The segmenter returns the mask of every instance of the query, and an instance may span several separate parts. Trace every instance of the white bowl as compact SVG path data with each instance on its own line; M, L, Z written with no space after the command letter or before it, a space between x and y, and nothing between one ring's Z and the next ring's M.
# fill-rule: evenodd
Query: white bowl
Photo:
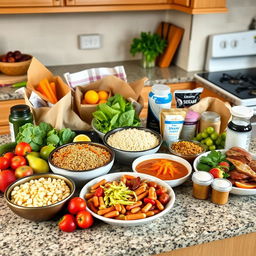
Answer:
M157 132L144 127L120 127L122 128L117 128L112 130L105 134L103 141L106 146L112 149L115 153L116 160L117 160L121 163L130 164L133 162L132 161L141 156L145 155L149 155L157 152L159 149L162 143L162 136L158 133ZM115 148L111 146L107 143L108 137L117 132L126 129L136 129L143 130L147 132L149 132L153 134L158 138L159 142L159 144L153 148L141 151L128 151Z
M142 179L146 179L150 181L153 181L166 188L171 199L170 200L166 205L164 210L157 214L153 216L145 218L146 219L130 220L120 220L108 218L99 215L95 213L88 208L87 209L94 217L103 221L108 224L112 225L128 227L129 226L136 226L146 224L151 222L159 218L169 212L172 207L173 207L175 200L175 194L172 188L167 184L163 181L159 179L149 175L138 173L134 174L130 172L121 172L117 173L114 173L99 177L87 183L82 189L79 195L82 198L84 198L86 193L88 193L91 186L104 179L108 180L106 181L120 180L120 178L124 175L134 175L135 177L139 177Z
M93 130L98 134L101 139L103 139L103 138L105 134L106 133L103 133L96 129L96 126L95 128L94 123L95 119L92 119L91 125Z
M157 153L155 154L154 154L142 156L134 160L132 164L132 168L134 172L139 173L136 170L137 165L146 160L155 159L166 159L176 161L182 164L187 168L188 172L188 174L183 177L178 179L168 180L164 180L164 182L165 182L172 187L174 187L178 186L182 184L187 180L188 180L192 172L192 167L190 163L186 160L180 157L173 155L162 153Z
M256 189L247 189L235 187L233 186L231 191L230 192L231 194L242 195L255 195L256 193ZM209 151L204 153L199 156L194 160L193 167L195 171L200 171L197 168L197 164L198 164L201 157L204 156L208 155L211 152ZM251 154L253 159L256 160L256 154L250 153ZM227 152L225 151L227 150L216 150L221 152L223 153Z
M75 182L76 186L80 187L90 180L91 180L99 176L107 174L113 166L115 155L113 151L105 146L104 145L92 142L73 142L61 146L53 150L50 154L48 160L50 168L51 169L53 173L60 174L66 177L70 178ZM55 166L52 162L52 157L53 153L57 151L61 148L75 143L80 144L88 144L98 146L103 148L108 151L111 155L111 160L103 166L89 170L83 171L73 171Z

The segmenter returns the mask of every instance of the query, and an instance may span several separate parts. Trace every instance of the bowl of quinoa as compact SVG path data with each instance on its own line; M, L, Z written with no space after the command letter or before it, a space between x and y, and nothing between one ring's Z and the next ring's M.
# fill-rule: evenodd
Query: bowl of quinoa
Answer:
M70 178L75 182L77 186L82 186L88 181L94 178L108 173L113 165L114 161L115 155L113 151L107 147L101 144L92 142L73 142L61 146L53 150L49 156L48 160L50 168L54 173L60 174Z
M150 129L142 127L123 127L121 128L117 128L106 133L103 139L104 144L115 152L116 159L120 162L128 164L132 162L136 158L143 155L152 154L158 151L162 143L162 138L160 134Z

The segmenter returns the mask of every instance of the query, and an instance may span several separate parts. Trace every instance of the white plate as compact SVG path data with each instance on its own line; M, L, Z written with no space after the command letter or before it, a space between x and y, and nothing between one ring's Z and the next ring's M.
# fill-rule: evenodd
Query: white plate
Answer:
M256 189L247 189L235 187L233 186L231 191L230 192L231 194L242 195L256 195ZM197 166L198 163L200 158L203 156L205 156L209 154L211 152L209 151L207 152L206 152L199 156L194 160L193 167L195 171L199 171L196 166ZM250 152L249 152L252 156L253 159L256 160L256 154L254 154ZM227 150L216 150L221 152L223 153L227 152L225 151Z
M120 172L118 173L114 173L105 175L94 179L87 183L82 189L79 195L82 198L84 198L85 194L90 192L89 191L90 187L103 179L106 179L107 181L120 180L120 178L124 175L132 175L135 177L139 177L143 179L146 179L150 181L153 181L159 184L167 189L171 199L170 200L165 207L165 209L159 213L153 216L145 218L146 219L132 220L120 220L108 218L99 215L95 213L88 208L87 209L94 217L103 221L111 225L122 226L126 227L129 226L136 226L146 224L168 213L173 206L175 201L175 194L171 187L163 181L159 179L149 175L138 173L124 172Z
M187 180L188 180L192 172L192 167L188 161L178 156L162 153L154 153L156 154L147 155L139 157L133 161L132 166L133 171L136 173L138 173L136 170L136 166L142 162L146 160L155 159L165 159L172 160L178 162L182 164L187 168L188 172L188 174L178 179L168 180L163 180L172 187L176 187L182 184Z

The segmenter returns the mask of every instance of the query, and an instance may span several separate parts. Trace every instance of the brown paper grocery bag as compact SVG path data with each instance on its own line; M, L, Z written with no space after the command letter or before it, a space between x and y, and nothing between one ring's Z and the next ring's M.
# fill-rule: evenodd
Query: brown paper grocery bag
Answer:
M188 108L190 109L197 112L201 114L202 113L206 111L212 111L217 113L221 116L221 120L220 133L224 132L225 131L229 121L230 121L231 117L231 113L230 111L231 107L229 103L228 102L224 102L217 98L212 97L208 97L201 99L198 103Z
M83 97L84 93L89 90L93 90L98 91L103 90L107 91L112 95L118 94L122 95L125 99L131 98L139 103L143 108L143 99L140 95L142 89L147 78L143 78L137 81L130 83L128 83L114 76L108 76L99 80L88 85L80 86L75 87L75 102L80 118L90 124L93 118L92 113L96 111L97 104L81 104Z
M73 97L71 89L63 81L60 77L54 77L52 73L41 63L35 58L33 58L28 71L28 77L27 86L24 97L26 104L30 106L31 109L34 116L35 123L46 122L51 124L55 128L60 129L64 128L68 128L76 130L86 130L90 129L90 125L83 121L74 110ZM36 93L39 97L47 101L41 93L36 90L36 87L43 78L46 78L51 81L56 81L56 90L57 94L58 102L50 107L43 107L35 108L29 100L29 98L32 92Z

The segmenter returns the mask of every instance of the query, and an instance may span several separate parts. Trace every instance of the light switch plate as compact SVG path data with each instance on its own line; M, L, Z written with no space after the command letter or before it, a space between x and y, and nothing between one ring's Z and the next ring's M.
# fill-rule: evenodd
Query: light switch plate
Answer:
M85 34L83 35L79 35L78 37L79 49L83 49L81 50L88 49L97 49L101 48L101 35L99 34Z

